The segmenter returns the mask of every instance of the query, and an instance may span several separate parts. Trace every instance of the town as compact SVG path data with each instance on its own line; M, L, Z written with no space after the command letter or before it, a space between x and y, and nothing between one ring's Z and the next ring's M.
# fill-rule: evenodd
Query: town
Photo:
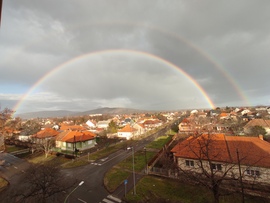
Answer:
M127 113L119 114L92 114L81 116L24 119L13 116L13 111L7 108L1 110L1 140L0 169L1 173L0 192L1 202L35 202L39 200L43 202L167 202L270 202L270 107L264 106L255 107L229 107L210 109L198 109L167 112Z

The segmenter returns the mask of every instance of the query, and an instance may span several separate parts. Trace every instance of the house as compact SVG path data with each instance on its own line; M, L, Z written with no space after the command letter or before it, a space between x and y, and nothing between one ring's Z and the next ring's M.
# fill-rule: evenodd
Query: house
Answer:
M96 126L98 127L96 128L102 128L106 130L108 128L109 124L111 121L111 119L108 119L110 120L99 121Z
M180 122L178 126L179 130L179 133L189 133L194 131L195 130L194 126L189 119L185 118L186 119L183 119L181 123Z
M80 125L69 125L62 123L64 124L60 125L60 131L71 130L76 130L81 131L88 130L86 128Z
M219 119L223 120L230 119L230 114L225 112L223 112L219 115Z
M191 136L185 140L177 144L171 151L174 157L174 161L177 163L178 167L187 172L194 172L198 174L203 174L203 170L209 173L213 171L215 175L226 176L230 178L233 177L240 177L239 172L241 169L242 178L244 182L253 182L255 181L259 183L269 184L270 170L270 143L266 142L260 137L225 136L224 134L204 134L200 136Z
M87 126L91 129L96 128L96 122L92 120L88 120L86 123Z
M151 129L162 126L163 122L161 120L157 119L148 119L144 121L143 124L146 129Z
M23 142L27 142L31 141L31 135L20 134L18 137L18 141L19 140Z
M95 146L96 144L96 136L94 133L87 131L68 130L61 132L56 138L56 142L55 151L63 153L72 153L76 151L74 150L78 150L81 151L89 149Z
M253 119L249 121L244 127L244 132L248 134L250 133L250 129L255 126L260 126L262 127L266 130L267 134L265 135L270 135L270 120L258 119Z
M131 127L128 123L125 127L119 130L118 129L117 136L120 138L124 138L128 140L135 137L137 134L137 132L138 130L132 127Z
M147 132L146 131L146 130L143 124L135 123L132 127L136 129L137 130L136 135L140 136L141 135Z
M59 133L59 132L51 128L46 128L42 130L31 136L31 138L33 142L33 143L38 144L43 144L44 142L44 141L55 138Z

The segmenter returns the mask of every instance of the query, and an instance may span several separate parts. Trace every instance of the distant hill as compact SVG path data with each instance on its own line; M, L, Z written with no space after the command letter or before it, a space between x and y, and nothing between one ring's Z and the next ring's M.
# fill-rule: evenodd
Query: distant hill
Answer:
M92 114L112 114L117 115L139 113L153 113L157 111L140 110L136 109L124 108L115 108L103 107L105 108L100 108L92 110L80 112L68 111L63 110L53 111L46 111L32 112L19 114L15 115L22 118L22 119L41 118L51 118L56 117L75 116L80 116Z
M19 114L15 114L16 117L19 117L23 119L40 118L44 118L61 117L70 116L77 113L77 112L61 110L57 110L55 111L44 111L32 112Z
M98 114L112 114L117 115L128 114L139 113L156 112L154 111L140 110L136 109L124 108L115 108L103 107L105 108L100 108L83 112L81 112L74 115L81 115Z

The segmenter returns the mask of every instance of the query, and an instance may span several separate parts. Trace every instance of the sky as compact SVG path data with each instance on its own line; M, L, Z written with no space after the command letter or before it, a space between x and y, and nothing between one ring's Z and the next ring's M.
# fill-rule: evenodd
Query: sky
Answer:
M269 87L270 63L270 28L269 24L270 14L270 2L266 0L257 1L247 0L224 0L220 1L210 0L199 1L191 0L146 0L97 0L48 0L44 1L26 0L22 1L12 0L3 0L0 34L0 108L12 108L18 113L52 110L85 111L103 107L121 107L148 110L169 110L192 109L220 107L270 105Z

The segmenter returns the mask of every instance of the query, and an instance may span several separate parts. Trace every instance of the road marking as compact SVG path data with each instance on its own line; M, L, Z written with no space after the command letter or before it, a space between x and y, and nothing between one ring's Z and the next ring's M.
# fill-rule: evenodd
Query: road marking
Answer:
M101 200L104 202L109 203L115 203L111 201L105 198L106 199Z
M79 198L78 199L78 200L84 203L88 203L87 202Z
M107 157L102 159L101 160L101 161L105 161L109 158Z
M123 202L118 198L114 197L111 195L106 196L108 197L108 198L120 203Z

